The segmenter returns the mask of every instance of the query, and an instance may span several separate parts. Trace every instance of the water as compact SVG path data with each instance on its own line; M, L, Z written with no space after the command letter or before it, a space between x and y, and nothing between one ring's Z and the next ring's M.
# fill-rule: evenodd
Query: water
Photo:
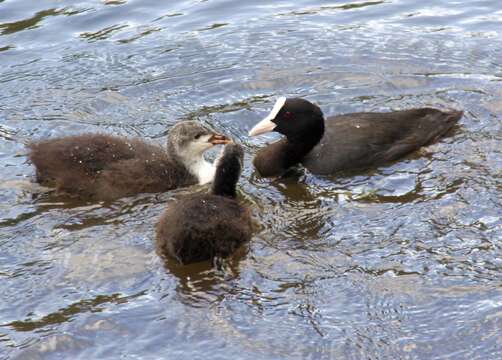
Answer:
M501 359L502 351L501 200L500 196L502 92L502 7L499 0L473 1L390 0L380 1L169 1L0 1L0 359L201 359ZM105 204L76 202L54 196L32 184L34 170L26 161L24 144L27 140L94 131L140 137L163 143L168 128L180 119L196 119L234 138L246 148L245 170L240 183L240 198L252 208L257 228L252 242L218 271L205 263L186 267L162 263L153 250L154 224L168 200L201 189L196 187L159 194L140 195ZM460 125L446 138L398 162L364 172L328 177L300 174L297 178L275 181L258 178L251 166L252 153L276 136L247 138L247 130L265 115L279 95L304 97L319 103L327 115L355 111L379 111L420 106L454 107L466 110Z

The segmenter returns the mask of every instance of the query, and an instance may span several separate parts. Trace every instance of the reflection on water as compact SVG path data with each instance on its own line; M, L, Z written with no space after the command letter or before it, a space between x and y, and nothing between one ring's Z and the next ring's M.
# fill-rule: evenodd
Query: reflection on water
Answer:
M465 2L312 0L241 3L227 0L193 1L76 1L0 1L0 230L0 358L26 359L79 358L86 359L147 358L228 358L230 353L244 359L310 358L321 359L500 359L501 284L500 123L502 116L502 40L500 32L501 5L495 0ZM252 208L256 236L232 258L216 266L208 262L184 266L160 259L154 251L154 226L169 200L207 187L181 189L164 194L144 194L108 203L89 203L60 197L32 183L33 169L26 160L24 144L29 140L91 131L143 137L163 144L168 128L181 119L197 120L232 137L246 149L244 174L239 184L239 198ZM285 179L261 179L250 165L254 153L277 135L249 138L246 132L267 113L278 95L305 97L318 103L326 114L401 109L416 106L465 109L465 116L448 137L395 163L373 169L321 177L297 168Z

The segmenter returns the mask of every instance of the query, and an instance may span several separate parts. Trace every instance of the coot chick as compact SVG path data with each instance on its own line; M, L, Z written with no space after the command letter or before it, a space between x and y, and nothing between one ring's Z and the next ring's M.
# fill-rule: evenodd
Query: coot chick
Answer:
M370 112L352 113L328 117L325 121L321 108L302 98L290 98L280 97L269 115L250 130L249 135L253 136L272 131L282 133L286 137L271 144L257 152L253 162L259 173L265 177L281 176L291 167L300 163L312 173L322 175L332 174L339 171L376 166L399 158L443 136L462 117L463 111L453 111L446 112L431 108L420 108L382 113Z
M214 176L215 167L203 158L204 151L217 144L224 144L230 141L226 137L208 130L195 121L184 121L175 125L169 132L167 142L167 149L135 139L99 134L88 134L45 140L28 144L30 160L36 168L36 180L41 184L56 187L57 192L88 199L103 200L110 200L139 193L163 192L174 188L210 182Z
M240 246L251 239L251 217L247 208L239 204L236 198L236 186L242 169L243 151L241 146L232 143L224 147L221 157L217 161L216 172L210 193L189 195L169 205L161 217L157 225L156 238L157 252L164 257L169 256L184 264L217 258L224 258L229 256Z

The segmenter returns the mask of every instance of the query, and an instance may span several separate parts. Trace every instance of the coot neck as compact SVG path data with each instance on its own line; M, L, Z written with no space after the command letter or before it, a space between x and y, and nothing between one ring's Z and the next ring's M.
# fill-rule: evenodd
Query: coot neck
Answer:
M324 134L325 128L323 116L317 121L313 122L313 125L305 132L287 136L285 146L285 167L288 168L297 164L320 142Z
M211 193L215 195L228 197L231 198L236 198L237 195L236 190L236 184L229 182L228 180L226 181L220 177L215 177Z
M236 191L236 187L240 174L240 164L238 159L232 159L222 158L216 168L215 174L211 191L212 194L232 198L236 198L237 194Z

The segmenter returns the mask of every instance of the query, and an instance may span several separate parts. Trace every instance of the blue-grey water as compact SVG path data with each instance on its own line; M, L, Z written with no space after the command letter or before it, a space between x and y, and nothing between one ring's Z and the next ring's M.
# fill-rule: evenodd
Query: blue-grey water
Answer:
M502 132L502 4L500 0L385 0L381 1L319 0L277 1L184 0L112 0L106 1L0 0L0 359L498 359L502 359L502 235L501 206ZM78 202L51 194L33 184L34 169L26 160L24 144L30 140L92 131L140 137L163 144L168 128L180 119L196 119L234 138L246 148L245 170L239 185L239 198L251 208L257 228L250 244L218 270L206 262L184 267L160 261L153 247L155 223L169 200L204 188L196 187L159 194L144 194L105 204ZM465 109L465 117L448 137L395 163L364 172L319 178L307 173L291 179L273 181L259 178L250 166L253 152L277 136L247 138L247 130L269 111L277 96L302 96L318 103L327 114L361 111L385 111L420 106Z

